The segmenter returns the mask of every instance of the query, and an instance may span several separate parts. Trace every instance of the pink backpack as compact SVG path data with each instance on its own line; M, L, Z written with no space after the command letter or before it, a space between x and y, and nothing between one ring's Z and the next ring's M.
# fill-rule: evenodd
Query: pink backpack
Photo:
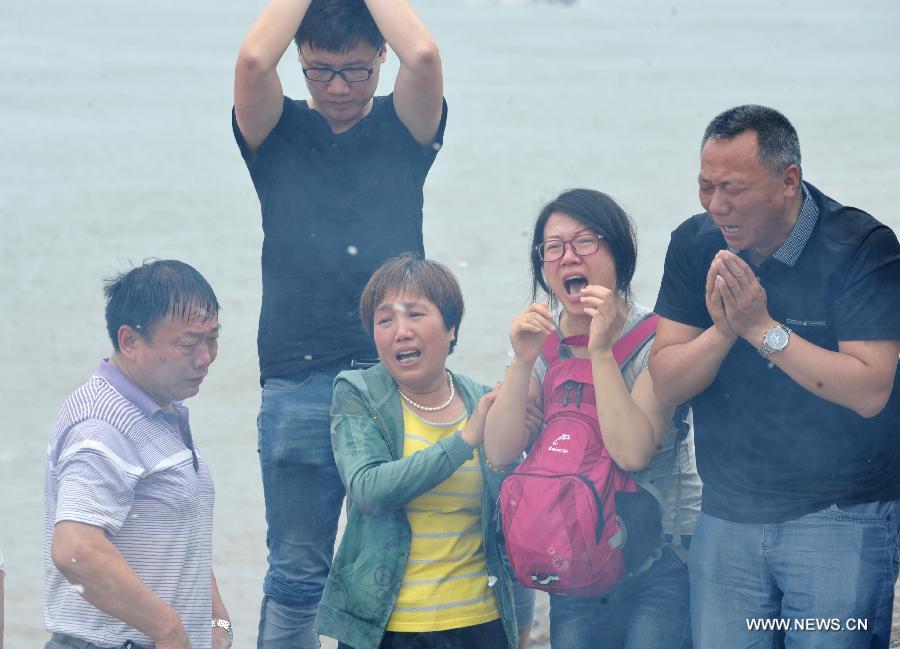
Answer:
M657 499L614 463L603 442L597 416L590 359L559 359L560 337L555 333L548 336L541 353L549 366L543 384L544 426L523 463L501 483L499 505L506 547L512 569L521 585L549 592L586 597L608 593L623 577L637 571L661 542L661 509ZM654 335L659 317L652 314L621 338L612 349L620 368ZM586 344L586 336L580 340L566 339L563 344Z

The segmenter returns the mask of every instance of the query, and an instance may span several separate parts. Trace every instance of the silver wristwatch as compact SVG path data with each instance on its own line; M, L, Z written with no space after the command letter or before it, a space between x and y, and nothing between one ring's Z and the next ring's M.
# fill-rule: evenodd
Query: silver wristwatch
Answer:
M212 629L218 628L222 628L227 632L229 639L230 645L233 645L234 639L234 634L232 625L230 621L222 618L212 618L211 625Z
M762 345L756 350L763 358L768 359L771 354L779 352L785 349L790 339L791 329L781 323L776 326L767 330L764 335Z

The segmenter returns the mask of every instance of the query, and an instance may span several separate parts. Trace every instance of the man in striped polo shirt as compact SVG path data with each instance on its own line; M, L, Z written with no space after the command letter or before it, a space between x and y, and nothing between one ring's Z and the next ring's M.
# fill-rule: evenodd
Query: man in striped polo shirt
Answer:
M146 263L106 282L106 324L114 349L110 358L102 360L95 374L64 402L49 442L45 482L44 545L45 580L43 614L46 628L53 634L45 649L79 648L152 647L159 649L219 649L231 645L231 630L226 610L217 589L211 565L214 488L208 468L194 445L183 400L196 394L217 354L219 304L211 287L195 269L175 259Z

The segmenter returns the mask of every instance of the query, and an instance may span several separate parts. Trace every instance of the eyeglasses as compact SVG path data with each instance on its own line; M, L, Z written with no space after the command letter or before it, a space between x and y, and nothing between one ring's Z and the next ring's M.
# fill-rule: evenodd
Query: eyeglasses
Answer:
M346 83L357 83L366 81L372 77L375 67L374 61L372 67L348 67L340 69L335 69L328 67L302 67L303 74L308 79L315 82L327 83L332 81L335 76L340 76Z
M598 251L603 236L595 233L583 233L570 240L550 240L535 246L535 250L543 262L553 262L562 258L565 254L566 245L570 245L575 255L581 257L590 255Z

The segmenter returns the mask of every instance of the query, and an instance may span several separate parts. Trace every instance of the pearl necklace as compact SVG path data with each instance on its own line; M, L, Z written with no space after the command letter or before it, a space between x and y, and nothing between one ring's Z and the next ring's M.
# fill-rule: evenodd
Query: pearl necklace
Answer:
M400 395L407 403L420 410L428 412L433 412L442 410L448 407L451 403L455 394L455 388L452 375L447 369L447 373L450 389L450 394L448 399L443 404L432 407L424 406L411 399L398 388Z

